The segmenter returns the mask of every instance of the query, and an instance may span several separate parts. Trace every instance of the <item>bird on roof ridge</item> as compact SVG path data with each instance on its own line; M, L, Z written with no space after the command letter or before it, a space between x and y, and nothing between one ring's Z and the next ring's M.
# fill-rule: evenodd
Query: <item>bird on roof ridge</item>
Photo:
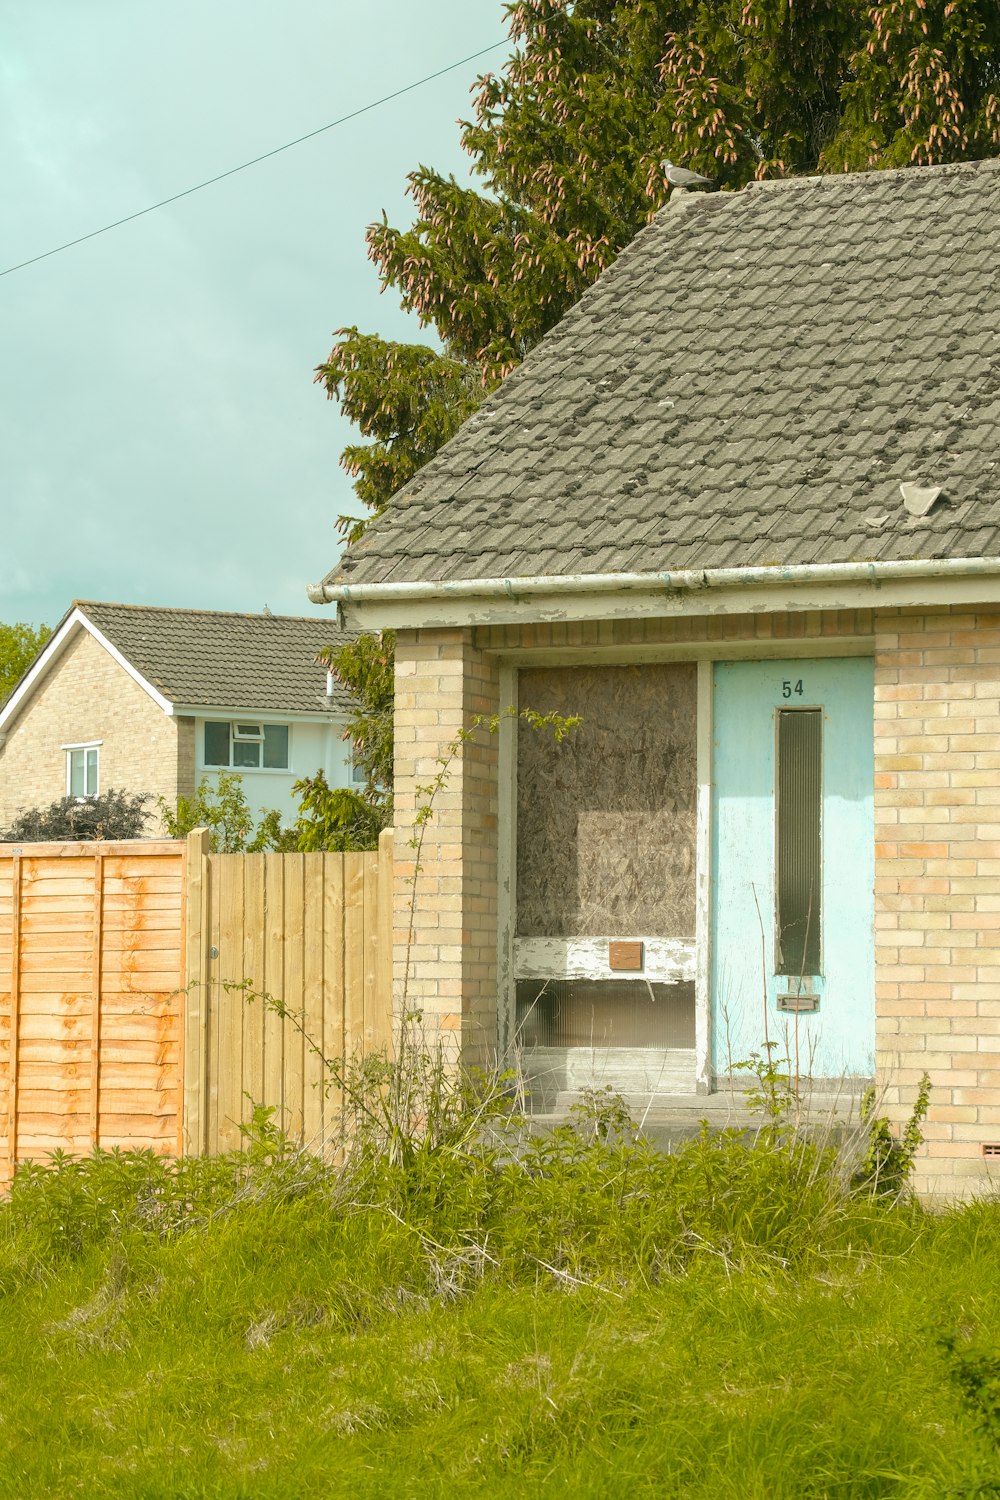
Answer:
M694 171L677 165L665 158L662 162L668 184L675 188L684 189L694 187L711 185L715 180Z

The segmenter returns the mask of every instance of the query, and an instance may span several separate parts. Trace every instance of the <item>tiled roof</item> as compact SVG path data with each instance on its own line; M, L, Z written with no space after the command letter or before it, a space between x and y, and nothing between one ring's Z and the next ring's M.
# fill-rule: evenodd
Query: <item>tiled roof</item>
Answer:
M332 698L326 698L326 669L314 661L322 647L352 638L345 632L337 632L330 617L286 617L77 601L75 606L146 680L173 703L191 708L208 707L343 714L350 711L353 703L345 690L335 682Z
M1000 554L1000 162L767 182L736 193L689 193L673 199L444 449L404 489L329 575L326 583L403 582L979 556ZM901 500L899 484L911 479L942 487L943 496L924 519L911 519Z

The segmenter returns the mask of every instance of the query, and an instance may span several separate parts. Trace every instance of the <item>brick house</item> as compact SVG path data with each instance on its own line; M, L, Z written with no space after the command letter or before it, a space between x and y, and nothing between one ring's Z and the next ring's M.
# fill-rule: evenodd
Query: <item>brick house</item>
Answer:
M569 1089L591 1078L664 1095L719 1089L734 1063L779 1037L811 1078L859 1081L877 1071L891 1118L905 1119L925 1068L934 1084L917 1184L925 1193L962 1194L984 1185L1000 1148L1000 191L1000 162L752 184L739 193L674 194L673 199L309 596L332 603L350 628L396 628L397 988L404 983L412 814L437 757L471 716L517 705L583 715L584 725L558 747L512 717L464 747L427 830L407 995L472 1061L519 1038L529 1070Z
M229 613L76 601L0 711L0 827L7 826L20 809L46 805L66 795L89 796L110 789L150 793L174 804L178 795L191 796L201 778L216 779L220 770L237 771L254 815L277 807L289 822L296 806L291 790L294 780L322 769L334 787L351 784L350 747L341 737L351 705L349 696L314 659L333 633L329 619Z

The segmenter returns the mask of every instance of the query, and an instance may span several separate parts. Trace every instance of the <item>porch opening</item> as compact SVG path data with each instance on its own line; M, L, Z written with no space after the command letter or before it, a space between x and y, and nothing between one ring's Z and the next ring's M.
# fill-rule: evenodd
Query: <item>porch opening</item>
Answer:
M581 716L580 728L557 744L522 721L518 726L516 803L515 1026L528 1086L547 1096L606 1084L625 1093L695 1092L695 986L697 742L697 665L687 662L527 669L519 673L518 703L539 712ZM620 974L622 944L639 957L635 976Z

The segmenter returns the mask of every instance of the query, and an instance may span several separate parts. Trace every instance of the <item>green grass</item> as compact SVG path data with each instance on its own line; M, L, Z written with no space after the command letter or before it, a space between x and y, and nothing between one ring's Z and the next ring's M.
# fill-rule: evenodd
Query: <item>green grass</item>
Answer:
M110 1155L23 1172L0 1216L0 1494L15 1496L556 1496L701 1497L724 1500L1000 1495L1000 1237L1000 1203L986 1202L936 1217L856 1188L835 1153L789 1140L706 1137L666 1159L597 1122L517 1150L454 1133L394 1154L368 1149L340 1172L288 1149L265 1127L245 1156L180 1164Z

